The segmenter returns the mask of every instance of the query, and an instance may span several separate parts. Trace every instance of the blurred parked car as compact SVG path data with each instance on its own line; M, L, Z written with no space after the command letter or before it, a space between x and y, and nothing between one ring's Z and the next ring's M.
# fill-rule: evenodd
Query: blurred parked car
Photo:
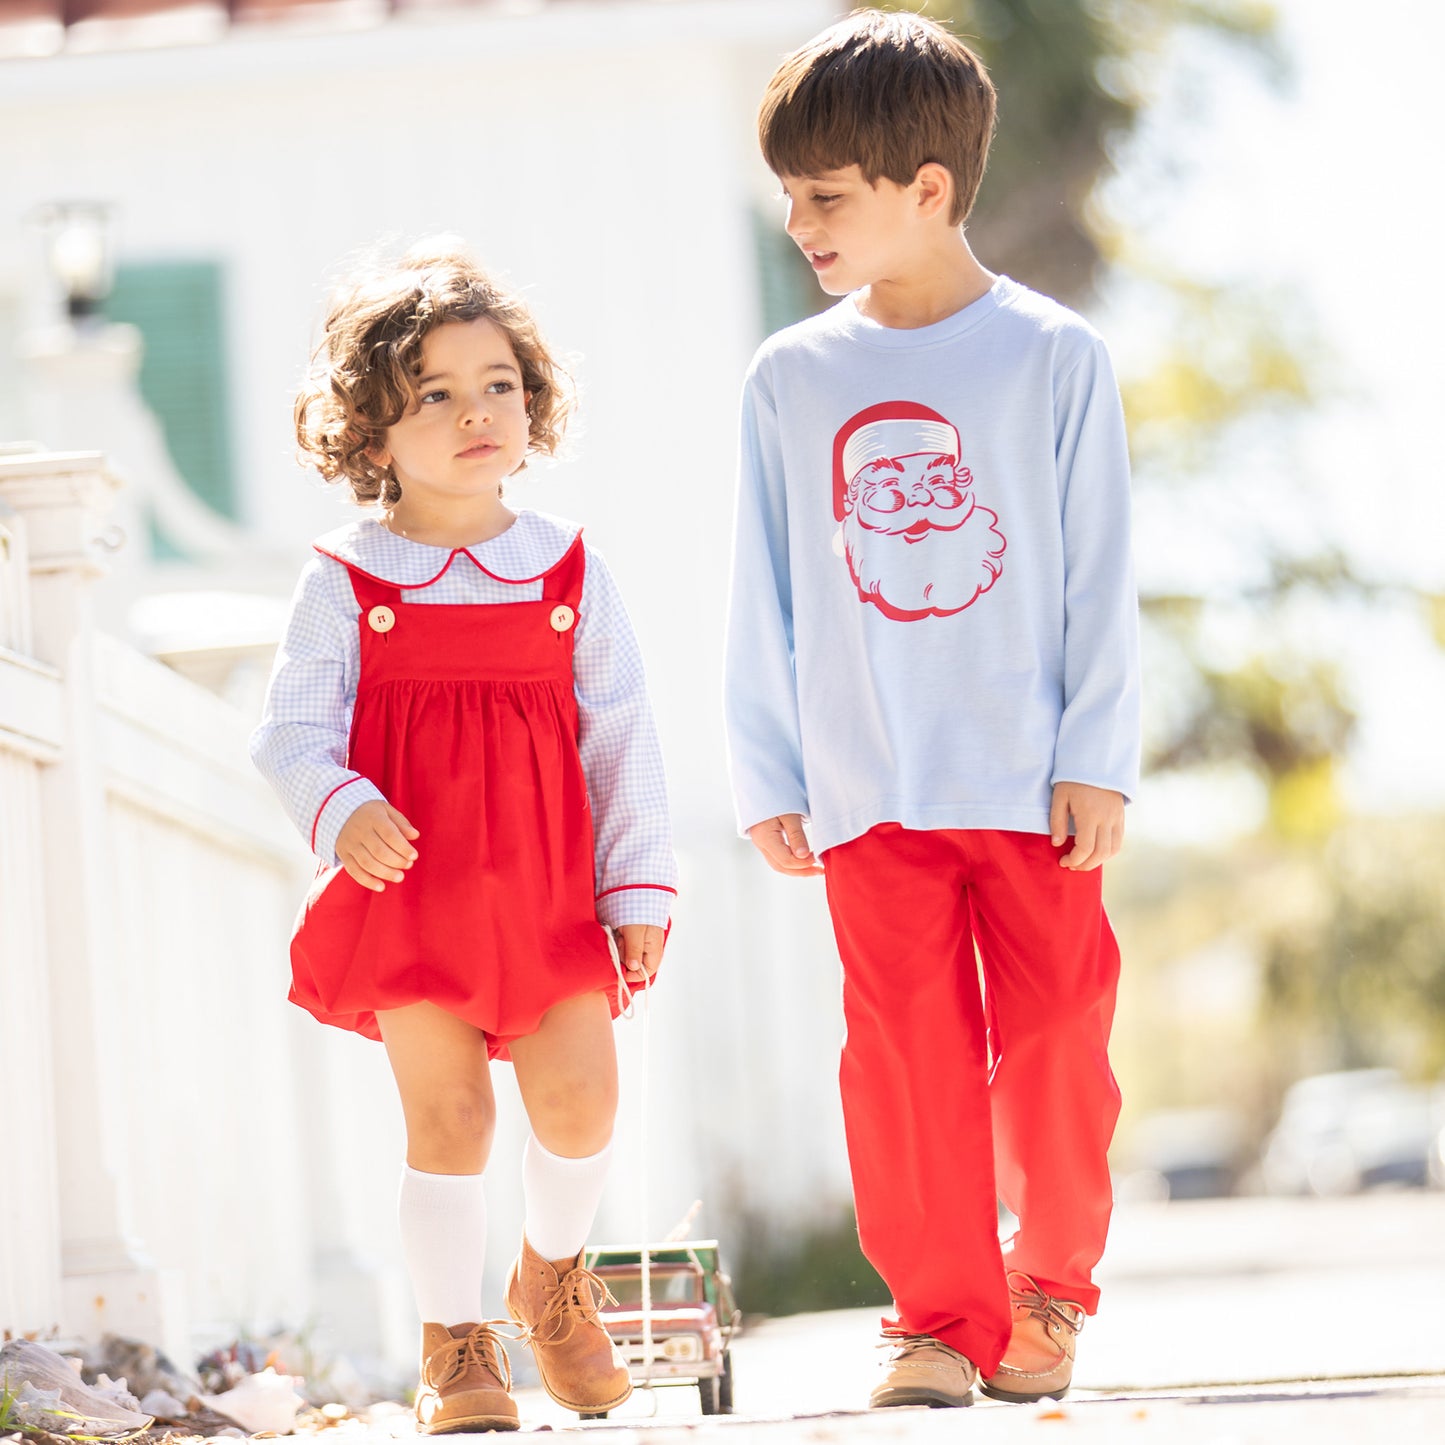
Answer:
M1431 1151L1437 1145L1442 1124L1439 1097L1425 1087L1407 1084L1393 1068L1369 1068L1321 1074L1299 1080L1285 1092L1280 1117L1266 1144L1262 1161L1263 1182L1269 1193L1292 1195L1336 1195L1384 1185L1423 1186L1431 1182Z
M1242 1117L1231 1109L1202 1107L1158 1110L1143 1115L1131 1129L1123 1156L1126 1167L1117 1190L1121 1198L1175 1200L1225 1196L1234 1192L1249 1154L1248 1132Z

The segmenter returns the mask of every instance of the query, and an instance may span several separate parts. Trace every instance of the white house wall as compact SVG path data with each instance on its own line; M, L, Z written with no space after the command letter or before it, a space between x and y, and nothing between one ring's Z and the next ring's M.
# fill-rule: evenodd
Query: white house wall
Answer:
M349 513L293 462L290 399L318 325L327 278L363 242L452 230L529 297L551 342L576 357L584 404L565 463L532 468L513 490L518 502L580 518L618 576L643 643L673 787L684 886L671 948L652 1008L646 1201L653 1227L665 1227L700 1193L707 1201L701 1226L729 1233L742 1206L816 1217L847 1197L834 1076L841 1025L836 965L818 885L773 878L734 835L725 774L719 696L737 399L742 372L761 335L751 211L771 189L752 139L757 96L776 59L844 8L814 0L547 6L531 15L425 19L350 34L241 36L217 46L0 64L0 288L17 314L39 308L35 242L20 219L48 199L114 199L121 259L214 258L225 266L235 462L244 523L270 545L293 548L298 571L309 539ZM226 987L285 992L276 945L285 921L252 914L242 870L223 916L243 920L257 966L245 984L223 980L203 955L185 991L150 994L152 1038L180 1029L182 1050L157 1081L136 1084L135 1108L162 1109L167 1089L241 1090L256 1069L267 1093L293 1067L301 1090L356 1099L355 1131L295 1144L256 1162L269 1180L301 1167L310 1208L340 1221L336 1297L364 1271L350 1256L374 1239L385 1291L398 1289L392 1215L399 1121L379 1052L358 1040L324 1038L301 1019L291 1064L272 1039L260 1057L235 1038L205 1049L206 1016L227 1011ZM624 1099L615 1180L598 1231L633 1235L644 1203L638 1093L642 1040L637 1024L623 1028ZM227 1250L261 1237L282 1256L255 1276L273 1280L289 1260L277 1199L253 1181L237 1189ZM499 1132L493 1226L499 1263L521 1221L513 1168L522 1128L513 1100ZM148 1234L186 1239L183 1209L157 1182L137 1204ZM191 1307L197 1322L245 1315L245 1303L201 1278ZM329 1198L317 1151L355 1160L355 1196ZM148 820L131 802L111 805L116 840L144 847ZM222 889L228 865L220 852L206 859L197 888ZM225 1150L208 1140L190 1152L208 1173L226 1166ZM298 1309L318 1302L309 1284L297 1290ZM118 859L117 884L140 889ZM126 908L161 906L135 892ZM148 1146L165 1152L160 1122Z
M621 578L653 675L681 812L726 817L717 690L739 380L760 333L750 210L769 186L752 141L757 93L776 58L835 12L817 1L546 6L533 15L390 25L357 33L235 40L216 46L0 64L0 287L24 298L43 292L24 216L56 196L114 199L121 258L216 257L226 266L233 425L241 507L253 530L303 556L307 539L348 516L345 503L294 465L289 403L320 318L327 276L360 246L381 237L456 231L529 296L551 341L578 357L583 405L569 459L559 467L538 466L514 488L518 501L582 518Z

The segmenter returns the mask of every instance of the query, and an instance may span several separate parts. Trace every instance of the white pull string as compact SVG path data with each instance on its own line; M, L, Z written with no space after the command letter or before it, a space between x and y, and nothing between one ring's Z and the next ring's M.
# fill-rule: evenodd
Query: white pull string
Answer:
M649 1168L650 1158L648 1131L648 1085L650 1062L650 997L651 975L647 975L643 988L642 1051L640 1074L640 1107L639 1111L640 1151L643 1162L640 1219L642 1238L641 1265L644 1372L643 1387L651 1389L654 1371L650 1254Z
M640 1385L651 1392L654 1373L650 1254L649 1177L650 1167L648 1090L650 1063L650 993L653 977L646 973L640 990L642 994L642 1038L639 1092L639 1141L641 1188L640 1221L641 1245L640 1255L643 1343L643 1376ZM618 984L619 1018L630 1020L636 1016L636 991L629 985L624 974L618 942L609 929L608 935ZM653 1412L657 1412L655 1394L652 1398Z

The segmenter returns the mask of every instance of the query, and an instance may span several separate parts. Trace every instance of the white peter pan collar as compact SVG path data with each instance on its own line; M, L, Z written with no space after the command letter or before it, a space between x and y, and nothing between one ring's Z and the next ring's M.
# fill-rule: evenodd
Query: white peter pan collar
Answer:
M466 557L488 575L502 581L522 583L537 580L559 563L581 530L575 523L528 509L519 509L514 523L497 537L470 547L451 549L410 541L387 530L373 515L344 525L314 540L314 550L380 581L404 588L424 587L438 580L459 557Z

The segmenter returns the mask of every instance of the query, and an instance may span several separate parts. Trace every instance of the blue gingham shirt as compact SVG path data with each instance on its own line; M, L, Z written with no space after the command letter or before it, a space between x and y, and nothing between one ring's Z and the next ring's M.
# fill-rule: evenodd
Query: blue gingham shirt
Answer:
M405 603L494 604L541 599L543 574L559 561L578 533L576 525L524 508L506 531L486 542L455 552L399 538L370 516L323 536L301 576L273 668L261 723L251 738L251 756L320 860L334 866L338 833L357 806L383 796L373 783L346 767L347 747L360 667L359 608L344 561L401 588ZM597 915L604 924L668 924L676 882L664 772L637 642L614 581L600 556L589 547L575 639L574 683L579 709L579 751L594 812Z

